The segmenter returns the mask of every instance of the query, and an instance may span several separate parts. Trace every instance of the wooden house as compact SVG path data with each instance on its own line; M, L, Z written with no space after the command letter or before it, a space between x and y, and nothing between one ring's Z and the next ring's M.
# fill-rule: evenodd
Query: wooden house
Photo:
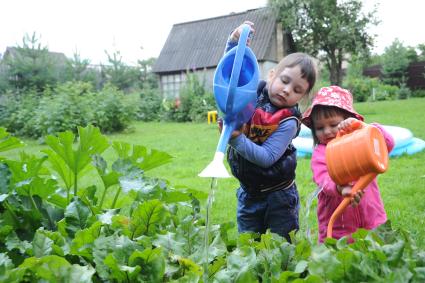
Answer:
M195 72L206 88L212 89L212 82L215 69L224 52L225 45L228 37L234 28L248 20L255 24L255 35L251 47L257 58L263 79L267 75L267 71L277 64L281 58L294 51L292 38L289 33L285 33L281 25L276 21L276 17L270 8L260 8L232 14L189 22L174 24L152 70L158 75L160 88L164 97L172 99L178 97L180 88L185 82L188 72Z

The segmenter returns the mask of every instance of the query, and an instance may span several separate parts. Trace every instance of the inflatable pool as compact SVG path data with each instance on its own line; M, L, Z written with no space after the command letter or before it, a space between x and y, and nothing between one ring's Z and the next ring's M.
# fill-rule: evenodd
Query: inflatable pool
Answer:
M384 125L384 128L394 137L395 141L395 148L391 151L390 156L398 156L404 154L413 154L421 151L425 149L425 141L421 139L413 137L413 135L411 131L405 128ZM295 139L293 141L294 146L297 148L297 157L307 157L311 156L313 148L313 140L312 136L311 131L307 126L302 125L301 130L299 136Z

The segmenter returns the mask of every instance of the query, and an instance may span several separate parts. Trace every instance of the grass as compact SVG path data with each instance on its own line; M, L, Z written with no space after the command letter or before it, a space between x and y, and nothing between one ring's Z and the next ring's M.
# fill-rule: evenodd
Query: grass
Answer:
M107 136L112 140L119 140L165 151L175 157L173 162L148 172L147 175L168 179L173 186L183 186L206 192L209 191L211 179L196 176L212 159L219 136L216 125L184 123L165 123L155 122L149 123L137 122L132 125L132 130L126 133L116 134ZM378 180L388 217L396 228L401 227L410 231L421 247L425 247L425 204L422 200L423 192L425 188L425 151L414 155L391 158L388 171L380 176ZM378 122L382 124L404 127L410 129L416 137L425 139L425 116L422 111L425 107L425 97L405 100L376 102L372 103L360 103L355 105L356 110L365 116L367 122ZM316 188L311 180L310 159L302 158L298 160L297 177L297 183L301 199L300 221L301 227L300 233L306 233L308 226L312 231L312 237L316 239L316 231L315 200L310 213L306 218L306 202ZM233 178L219 180L212 211L212 219L214 223L219 223L231 221L236 222L236 200L235 193L239 183ZM27 146L25 150L35 153L44 147L34 141L26 140ZM112 160L112 150L105 152L105 159ZM14 158L18 155L16 150L7 153L9 158ZM236 235L236 228L232 232Z

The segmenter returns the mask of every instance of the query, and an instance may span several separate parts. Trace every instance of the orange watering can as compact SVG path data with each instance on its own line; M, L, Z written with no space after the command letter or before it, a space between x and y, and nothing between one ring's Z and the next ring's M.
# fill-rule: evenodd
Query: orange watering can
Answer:
M359 121L355 121L350 126L349 130L342 132L338 132L337 137L328 143L326 149L326 161L329 174L333 181L339 185L345 185L354 181L356 182L351 191L351 195L344 198L332 215L328 224L327 231L327 237L331 239L334 222L343 212L350 203L353 196L358 192L366 187L377 175L386 171L388 166L388 150L383 136L379 129L371 125L364 124Z

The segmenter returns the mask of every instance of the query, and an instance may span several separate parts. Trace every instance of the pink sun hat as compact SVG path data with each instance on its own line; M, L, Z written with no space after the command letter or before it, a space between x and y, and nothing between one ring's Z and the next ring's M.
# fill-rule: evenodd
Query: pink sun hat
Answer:
M363 116L359 114L354 110L353 105L353 96L349 91L338 86L331 86L327 87L322 87L313 98L312 105L303 113L302 123L311 129L311 113L313 109L316 105L333 106L344 110L352 114L355 118L359 120L364 121Z

